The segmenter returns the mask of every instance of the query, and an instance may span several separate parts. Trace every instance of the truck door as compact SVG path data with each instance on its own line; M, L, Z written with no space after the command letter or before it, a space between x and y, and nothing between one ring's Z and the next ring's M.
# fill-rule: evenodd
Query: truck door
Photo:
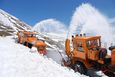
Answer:
M74 53L75 57L82 59L86 60L84 59L86 59L85 48L85 44L83 40L77 40L76 43L75 47L76 46L74 50Z

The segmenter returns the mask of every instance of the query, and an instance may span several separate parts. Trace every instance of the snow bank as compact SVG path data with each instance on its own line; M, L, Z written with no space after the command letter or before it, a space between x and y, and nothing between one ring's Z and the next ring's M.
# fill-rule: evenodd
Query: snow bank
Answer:
M1 51L0 58L0 77L87 77L78 73L76 73L72 70L70 70L65 67L63 67L55 62L51 59L49 59L40 55L37 53L33 53L29 52L30 50L30 49L26 47L19 44L16 44L14 40L9 37L0 37L0 53Z

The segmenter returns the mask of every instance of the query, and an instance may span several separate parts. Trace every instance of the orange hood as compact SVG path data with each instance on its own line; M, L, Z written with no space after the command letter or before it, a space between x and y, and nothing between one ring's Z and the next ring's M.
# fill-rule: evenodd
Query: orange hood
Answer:
M36 46L44 46L45 48L46 44L42 41L37 41L36 44Z
M26 40L31 43L33 42L36 42L37 40L37 38L35 37L31 37Z

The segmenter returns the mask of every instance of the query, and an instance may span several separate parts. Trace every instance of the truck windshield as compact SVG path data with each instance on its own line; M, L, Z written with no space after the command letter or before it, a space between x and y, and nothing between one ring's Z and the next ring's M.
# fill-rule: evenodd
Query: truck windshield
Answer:
M94 39L96 40L89 40L86 42L86 46L89 48L98 48L100 45L99 39Z
M25 35L28 37L36 37L36 34L31 34L29 35Z

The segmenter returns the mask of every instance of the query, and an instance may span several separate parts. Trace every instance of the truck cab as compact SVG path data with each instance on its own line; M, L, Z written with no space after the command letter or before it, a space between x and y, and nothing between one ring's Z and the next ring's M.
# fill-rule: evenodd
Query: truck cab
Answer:
M81 70L78 72L83 73L87 72L86 71L86 69L94 68L99 69L103 71L107 71L111 72L109 71L114 72L115 70L115 55L114 57L115 53L114 54L115 50L115 46L113 50L112 48L112 54L111 56L107 55L107 49L102 47L101 46L101 36L87 36L83 35L79 34L81 35L72 36L71 43L72 41L72 48L70 48L70 39L67 38L65 42L65 49L66 49L65 51L69 59L68 59L70 63L71 61L70 65L74 67L72 68L76 71ZM112 66L112 69L109 68L109 66ZM66 61L65 64L67 64ZM114 70L113 68L114 66Z
M99 56L99 48L101 47L101 43L100 40L101 36L91 36L93 37L89 36L90 37L86 36L88 37L84 36L75 36L77 37L72 37L73 51L72 50L74 57L80 58L84 60L89 59L94 60L98 60L99 59L98 54Z
M45 55L46 53L46 45L44 41L39 39L38 37L37 39L37 33L35 32L25 31L21 31L17 33L18 37L18 42L25 45L26 46L30 48L34 47L32 46L36 47L39 53Z

